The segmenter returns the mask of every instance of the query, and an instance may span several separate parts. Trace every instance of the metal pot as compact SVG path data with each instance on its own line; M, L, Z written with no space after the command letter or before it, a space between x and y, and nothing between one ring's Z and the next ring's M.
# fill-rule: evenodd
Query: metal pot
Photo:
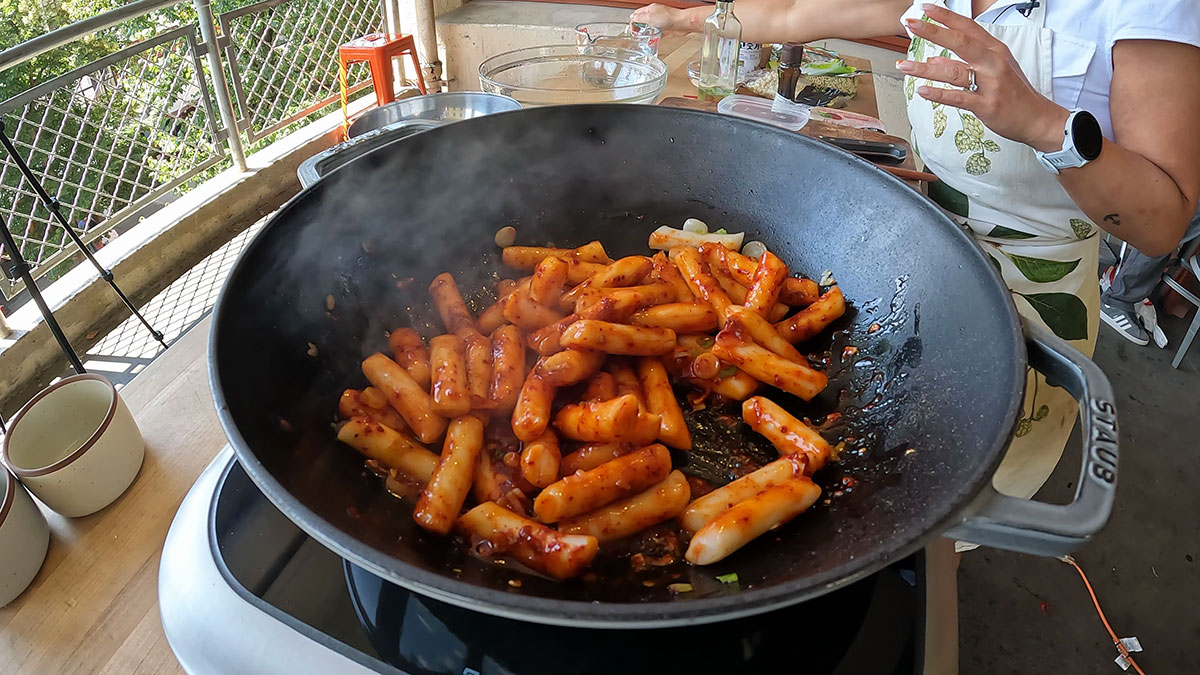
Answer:
M304 530L344 557L411 590L473 610L542 623L624 628L694 624L753 614L811 598L869 574L943 535L1044 555L1065 554L1100 529L1112 508L1116 478L1115 412L1108 382L1094 364L1047 331L1020 323L1008 290L971 239L922 197L871 165L812 140L760 124L695 111L639 106L571 106L519 111L439 127L364 155L299 194L272 217L237 262L215 309L210 369L218 415L243 467L268 497ZM697 590L679 597L628 572L597 569L596 581L552 582L481 562L457 545L415 527L408 504L388 495L354 452L336 442L330 423L342 388L361 385L360 359L386 348L385 331L409 324L431 336L443 330L426 301L430 278L449 269L465 290L484 288L500 269L492 237L500 226L515 225L521 242L573 245L600 238L613 256L645 252L648 233L658 224L678 224L688 216L762 240L797 271L818 277L829 268L854 308L814 350L828 358L831 386L810 404L779 396L781 404L806 417L842 410L844 426L830 431L855 450L816 476L830 500L714 566L669 568ZM1020 413L1027 362L1080 399L1086 450L1076 500L1064 507L1002 497L989 487ZM737 430L675 457L685 472L717 471L731 444L752 449L751 436ZM730 571L739 574L738 593L712 579ZM845 358L847 343L859 347L856 357Z
M366 153L417 133L451 122L520 109L520 103L506 96L482 92L448 92L418 96L394 102L367 111L352 122L347 131L348 140L305 160L296 171L303 188L311 185L325 175Z
M413 97L389 103L365 112L352 123L348 130L348 137L353 138L369 131L407 120L424 120L438 122L451 122L520 109L522 105L512 98L498 94L483 92L444 92Z
M302 187L309 187L328 174L369 152L421 132L440 126L443 122L424 120L405 120L364 132L317 154L303 161L297 169L297 175Z

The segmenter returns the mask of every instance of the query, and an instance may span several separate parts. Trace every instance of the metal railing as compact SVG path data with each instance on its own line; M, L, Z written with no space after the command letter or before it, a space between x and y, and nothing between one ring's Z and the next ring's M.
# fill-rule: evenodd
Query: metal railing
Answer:
M383 9L381 3L347 0L268 0L220 14L221 33L229 39L225 47L226 61L230 66L232 84L241 114L238 123L252 143L302 118L336 102L339 98L337 46L354 38L380 29L383 24ZM353 93L369 87L369 75L364 65L358 63L349 69L348 82L354 83L349 89Z
M46 82L0 104L0 113L17 148L43 177L49 192L57 198L87 244L106 234L137 209L220 162L224 156L203 69L198 57L195 26L173 29ZM38 272L48 272L72 255L65 234L40 205L31 186L22 179L14 163L6 156L0 164L0 211L25 255ZM5 294L11 296L15 288L6 278Z
M175 8L179 25L156 26L153 36L54 77L0 103L0 116L9 135L88 245L123 231L153 202L184 191L233 162L241 166L241 137L251 144L266 144L274 134L338 102L337 46L353 37L383 29L383 7L380 0L269 0L235 8L236 0L218 0L218 9L228 9L214 18L207 0L139 0L0 51L0 71L20 65L44 53L165 8ZM57 277L75 264L75 253L60 226L52 222L9 158L0 156L0 216L14 234L36 277ZM371 87L365 67L350 70L351 92ZM0 294L10 299L21 290L21 285L0 277ZM214 22L221 33L206 41L200 35L211 35Z

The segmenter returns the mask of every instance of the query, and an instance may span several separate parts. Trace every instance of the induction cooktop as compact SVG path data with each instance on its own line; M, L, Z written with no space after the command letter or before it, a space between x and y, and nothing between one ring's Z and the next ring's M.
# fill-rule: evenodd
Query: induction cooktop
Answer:
M257 489L227 447L199 478L183 502L168 535L161 564L159 593L164 629L180 663L190 673L401 673L415 675L511 675L692 672L705 673L804 673L808 675L889 675L957 672L953 574L932 573L928 554L920 552L854 584L801 604L733 621L683 627L619 630L540 625L488 615L427 598L399 587L341 558L295 526Z

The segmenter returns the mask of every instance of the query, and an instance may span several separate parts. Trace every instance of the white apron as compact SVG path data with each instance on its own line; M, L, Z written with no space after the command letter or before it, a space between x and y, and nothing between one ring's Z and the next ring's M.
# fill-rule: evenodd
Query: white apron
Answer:
M907 76L905 86L914 149L940 182L930 185L929 196L970 233L999 270L1023 319L1044 325L1090 357L1098 331L1099 290L1096 278L1098 262L1098 228L1081 212L1055 178L1038 163L1033 148L1001 137L985 127L971 112L929 102L914 93L917 86L951 87L944 84ZM1076 420L1077 406L1069 392L1047 384L1043 375L1028 371L1024 405L1014 438L992 482L999 492L1028 499L1045 483L1057 464ZM1044 95L1052 98L1052 31L1046 28L1044 0L1021 25L982 25L986 30L1007 45L1032 86ZM934 56L958 58L950 52L914 36L908 58L919 62ZM903 16L929 21L917 1Z

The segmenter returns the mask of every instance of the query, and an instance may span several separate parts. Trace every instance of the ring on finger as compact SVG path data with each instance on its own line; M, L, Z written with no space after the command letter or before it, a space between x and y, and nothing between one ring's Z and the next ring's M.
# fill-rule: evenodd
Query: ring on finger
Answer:
M973 93L979 92L979 88L976 81L976 74L975 69L968 67L968 84L965 88L966 91Z

